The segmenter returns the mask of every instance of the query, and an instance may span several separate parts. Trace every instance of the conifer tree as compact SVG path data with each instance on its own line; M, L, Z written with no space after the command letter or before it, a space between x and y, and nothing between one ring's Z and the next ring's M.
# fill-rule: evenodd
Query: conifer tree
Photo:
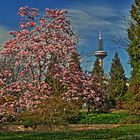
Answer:
M114 58L113 57L110 70L109 77L110 75L108 90L110 99L111 99L113 104L111 105L115 105L117 101L119 101L122 96L126 93L126 83L125 72L123 68L122 64L118 55L118 53L115 53Z
M140 97L140 0L135 0L131 8L130 13L131 18L130 20L130 24L128 30L128 37L130 41L129 46L127 50L129 55L129 59L132 69L130 83L130 87L129 91L131 95L132 99L131 98L131 103L129 104L130 110L134 110L132 111L136 113L136 114L140 114L140 103L139 105Z
M93 66L92 75L94 78L93 84L94 86L97 82L100 86L102 91L102 96L103 100L102 101L98 106L97 108L98 108L100 112L108 112L110 108L110 105L108 96L107 92L108 94L107 89L108 91L107 87L108 79L106 75L105 77L104 71L100 63L100 61L97 57Z
M100 62L98 58L97 57L93 66L92 75L95 77L96 81L96 82L100 83L104 80L103 79L104 72L100 64Z

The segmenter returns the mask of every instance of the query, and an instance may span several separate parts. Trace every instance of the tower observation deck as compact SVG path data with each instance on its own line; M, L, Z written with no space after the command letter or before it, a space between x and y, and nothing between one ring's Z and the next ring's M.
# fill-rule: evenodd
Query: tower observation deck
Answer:
M99 37L98 50L94 53L94 57L95 56L99 59L100 63L100 65L103 69L103 59L108 55L106 51L103 50L103 41L101 32L99 32Z

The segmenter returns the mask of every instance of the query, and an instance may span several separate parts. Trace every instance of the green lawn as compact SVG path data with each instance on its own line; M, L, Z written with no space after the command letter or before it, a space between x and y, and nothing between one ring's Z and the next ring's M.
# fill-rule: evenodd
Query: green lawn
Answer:
M0 132L0 140L98 140L96 139L105 140L140 140L140 124L136 124L138 125L126 125L111 129L97 130L79 131L74 131L56 132Z

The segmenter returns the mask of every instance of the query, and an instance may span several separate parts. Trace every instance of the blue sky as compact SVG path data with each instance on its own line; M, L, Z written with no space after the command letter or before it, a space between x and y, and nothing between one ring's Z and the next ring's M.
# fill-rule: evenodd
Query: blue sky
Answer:
M71 18L73 29L80 37L78 48L79 53L84 56L82 60L82 65L83 69L88 69L89 71L92 69L95 59L95 57L91 54L95 52L98 48L98 32L101 31L103 35L104 43L104 49L108 52L108 56L104 60L104 65L105 73L108 73L110 68L110 64L115 52L118 52L121 60L123 64L127 77L131 76L130 75L130 66L128 63L128 55L125 49L117 47L119 46L113 42L115 36L119 36L119 40L127 37L126 33L127 25L124 21L128 17L130 8L133 0L124 0L120 1L116 0L0 0L0 43L2 43L9 37L7 33L11 30L17 30L18 28L19 18L17 14L19 7L27 5L33 7L38 8L42 13L45 8L61 8L68 9Z

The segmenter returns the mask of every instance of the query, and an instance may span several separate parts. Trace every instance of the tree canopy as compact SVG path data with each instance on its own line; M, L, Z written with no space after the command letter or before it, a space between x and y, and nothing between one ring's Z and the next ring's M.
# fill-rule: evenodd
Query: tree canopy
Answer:
M130 13L131 18L130 20L130 24L128 30L128 37L130 41L129 46L127 50L129 55L130 62L132 69L130 83L130 87L129 91L131 95L132 93L132 103L130 103L130 107L132 111L137 110L136 113L140 108L139 102L140 96L140 0L135 0L131 8Z
M115 101L119 100L119 98L120 98L125 94L127 89L126 86L126 81L125 72L123 68L122 64L118 55L118 53L115 53L114 58L113 57L110 70L109 77L110 75L109 82L108 90L110 98Z

